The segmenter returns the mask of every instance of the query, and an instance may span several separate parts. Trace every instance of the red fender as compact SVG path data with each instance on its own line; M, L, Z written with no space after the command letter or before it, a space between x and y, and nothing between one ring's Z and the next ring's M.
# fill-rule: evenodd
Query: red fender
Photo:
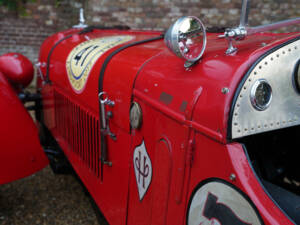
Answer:
M0 141L1 145L0 152L0 184L7 183L28 176L45 167L48 163L47 157L45 155L39 141L38 132L35 124L6 78L0 70L0 122L1 126L0 131Z
M33 78L34 72L33 66L29 59L22 55L18 53L8 53L1 56L0 57L0 70L5 76L14 86L23 88L29 85L31 82Z

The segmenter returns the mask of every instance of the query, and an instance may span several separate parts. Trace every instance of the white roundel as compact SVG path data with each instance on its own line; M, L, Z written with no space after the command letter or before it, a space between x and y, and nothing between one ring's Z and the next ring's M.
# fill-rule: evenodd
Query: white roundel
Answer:
M234 188L222 181L217 180L209 182L203 185L193 194L188 213L187 224L190 225L261 225L262 223L257 213L249 201L238 191Z

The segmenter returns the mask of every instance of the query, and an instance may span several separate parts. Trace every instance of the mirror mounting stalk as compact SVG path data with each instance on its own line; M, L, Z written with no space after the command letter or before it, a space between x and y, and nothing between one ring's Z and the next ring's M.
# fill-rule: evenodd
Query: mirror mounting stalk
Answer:
M248 35L254 34L256 33L268 31L281 28L282 27L298 24L300 23L300 17L295 18L282 21L270 24L253 27L248 26L248 20L250 9L250 0L243 0L240 21L240 25L237 27L233 28L229 28L225 30L224 34L219 36L221 38L226 38L228 41L228 47L226 51L226 54L232 54L236 52L237 48L233 46L232 42L234 41L232 40L242 40Z

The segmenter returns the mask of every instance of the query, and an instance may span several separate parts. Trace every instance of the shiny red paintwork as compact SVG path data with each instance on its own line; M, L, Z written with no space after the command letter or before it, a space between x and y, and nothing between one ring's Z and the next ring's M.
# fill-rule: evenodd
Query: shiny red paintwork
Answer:
M34 72L33 66L31 62L24 56L18 53L8 53L1 56L0 57L0 70L4 73L6 77L15 87L20 88L24 88L28 86L31 82L33 78Z
M45 122L110 224L185 224L189 198L195 187L205 179L215 177L228 181L244 192L256 206L265 224L293 224L271 200L264 191L251 168L241 145L237 143L229 143L227 139L227 127L230 108L235 91L244 75L250 67L259 57L272 48L294 38L300 34L258 34L236 44L239 50L235 55L225 55L227 44L226 39L219 39L217 34L208 34L208 43L207 50L198 64L188 69L183 68L183 61L169 52L162 41L155 41L129 48L119 53L110 61L106 70L103 86L108 95L116 104L111 110L113 114L110 124L112 132L116 134L117 140L108 139L108 158L113 162L112 167L104 166L104 177L103 181L94 175L78 155L73 152L71 145L61 134L57 127L54 110L68 113L62 104L55 105L53 93L60 93L64 98L99 120L98 85L99 72L105 59L116 47L111 49L99 58L92 69L84 90L79 94L73 91L68 80L65 63L70 51L81 42L98 37L118 35L132 35L135 41L157 36L158 32L122 31L111 30L107 31L95 31L82 35L77 34L58 45L53 52L49 66L51 83L43 84L40 79L38 83L45 100L44 108ZM133 166L132 157L134 148L140 144L144 140L153 165L153 178L150 188L142 201L139 201ZM130 105L133 100L140 104L143 112L143 124L140 130L130 130L129 115ZM46 64L49 52L54 43L69 34L78 32L75 29L53 35L42 44L39 61ZM169 102L161 97L163 92L173 99ZM223 94L221 90L225 87L229 88L229 93ZM233 172L237 178L233 181L228 178ZM45 77L46 66L40 69ZM70 121L72 128L77 121ZM82 139L89 138L87 133Z
M38 132L37 128L31 117L19 99L15 91L7 80L4 74L0 70L0 113L1 117L0 122L1 126L0 133L1 140L0 161L0 184L7 183L30 175L38 171L43 168L48 164L48 160L44 153L39 141Z

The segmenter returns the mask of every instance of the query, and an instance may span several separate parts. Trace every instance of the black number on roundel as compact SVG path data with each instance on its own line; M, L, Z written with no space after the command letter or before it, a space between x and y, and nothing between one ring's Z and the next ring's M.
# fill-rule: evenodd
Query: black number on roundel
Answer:
M81 59L82 59L80 66L83 66L86 59L93 51L99 47L100 46L95 45L97 46L90 45L92 46L87 47L83 49L75 55L74 59L76 62L75 66L76 64L76 67ZM83 59L81 58L84 57Z
M252 225L248 223L247 223L243 221L235 214L231 208L226 205L222 203L217 203L218 197L212 194L213 193L208 193L207 198L203 212L203 216L204 216L209 220L215 219L216 220L222 225Z

